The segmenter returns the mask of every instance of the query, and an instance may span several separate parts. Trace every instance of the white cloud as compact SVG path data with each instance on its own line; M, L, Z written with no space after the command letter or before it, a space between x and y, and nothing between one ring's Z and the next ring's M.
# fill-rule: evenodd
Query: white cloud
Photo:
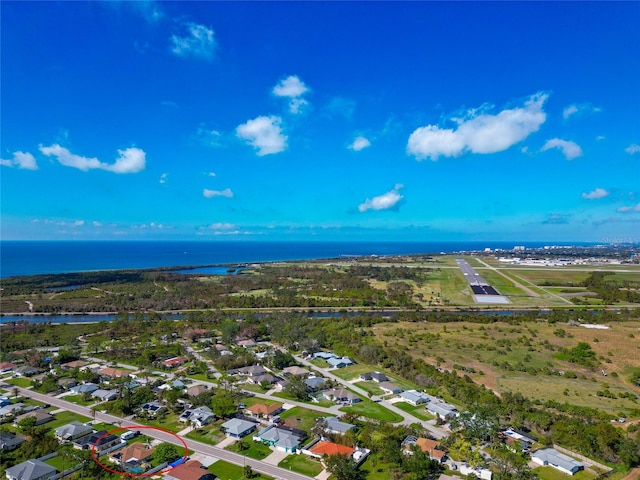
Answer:
M17 152L13 152L13 159L0 159L0 165L5 166L11 167L15 166L21 169L37 170L38 168L36 161L34 157L31 153L19 151L15 151Z
M602 135L598 135L597 137L596 135L596 141L601 141L606 139L606 137Z
M592 191L588 193L584 192L582 194L582 198L591 200L595 199L599 199L607 197L607 196L611 193L606 190L600 187L596 188Z
M404 187L402 184L396 184L392 190L381 195L366 200L366 201L359 205L358 210L361 212L365 212L369 210L388 210L396 208L398 204L404 197L398 191Z
M640 145L636 144L632 144L624 150L624 151L630 155L633 155L639 153L640 153Z
M284 151L287 147L287 136L282 133L281 125L282 121L280 117L276 116L260 116L252 120L250 120L236 128L236 135L258 150L257 155L261 156L278 153Z
M203 189L203 196L206 198L222 197L229 198L233 198L234 194L231 189L227 188L228 189L220 190L215 190Z
M627 206L619 207L616 212L623 213L640 213L640 203L637 204L632 206Z
M168 176L168 173L164 173L162 174L161 175L159 181L160 184L166 184Z
M359 151L364 149L370 146L371 142L366 138L362 136L357 136L354 140L348 147L350 149L355 151Z
M172 35L171 40L171 45L170 49L173 54L182 57L186 57L190 56L210 60L213 58L217 44L214 31L208 27L191 22L184 25L187 31L185 36Z
M208 172L207 176L208 175L210 177L216 177L216 173L214 172Z
M216 230L230 230L235 229L238 227L237 226L231 223L214 223L206 227L207 229Z
M544 151L555 148L561 149L567 160L571 160L583 155L582 149L579 145L572 141L563 140L558 138L554 138L547 141L542 148L541 151Z
M464 118L452 118L459 126L455 129L447 129L434 125L429 125L416 129L408 139L407 152L420 160L427 158L435 161L441 156L449 157L458 156L466 152L488 154L502 151L523 140L532 133L537 131L546 120L546 113L541 109L549 95L541 93L537 93L524 102L524 106L511 109L505 109L496 114L479 113L479 109L469 110Z
M601 111L601 108L595 107L588 103L583 104L573 104L568 106L563 109L563 118L566 120L572 116L576 114L580 114L597 113Z
M311 89L297 76L292 75L282 80L273 88L272 93L277 96L289 98L289 108L290 112L295 114L300 113L303 108L309 104L308 101L302 98L301 97Z
M97 221L92 221L92 226L93 226L97 228L101 227L104 225L101 222Z
M209 146L220 146L221 134L219 131L207 128L199 127L194 135L198 142L204 145Z
M67 149L57 144L48 147L40 146L39 149L44 155L56 157L59 163L63 165L79 169L86 172L92 169L100 169L120 174L131 173L136 173L144 170L146 163L146 153L141 149L132 147L124 150L117 149L119 156L113 164L108 164L101 162L96 158L83 157L72 153Z

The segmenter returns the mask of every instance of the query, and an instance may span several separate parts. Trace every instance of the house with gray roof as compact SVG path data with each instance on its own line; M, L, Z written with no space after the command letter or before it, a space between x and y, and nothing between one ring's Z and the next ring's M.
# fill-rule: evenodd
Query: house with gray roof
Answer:
M34 375L38 373L40 370L36 368L30 366L24 365L26 366L22 366L15 368L14 367L13 373L14 371L14 376L23 377L29 377Z
M247 435L256 429L256 423L236 418L234 418L222 424L221 426L225 431L226 435L232 437L237 438L241 438Z
M91 393L91 396L95 398L101 402L111 401L117 399L119 393L115 390L110 390L98 389Z
M438 416L444 419L452 418L458 416L458 412L456 407L450 404L444 402L438 401L432 401L427 404L426 409L428 412L435 416Z
M405 391L400 393L399 396L402 400L410 404L415 406L428 403L431 399L431 397L423 392L419 392L415 390Z
M15 449L27 440L23 437L7 432L0 432L0 451L5 452L11 451Z
M340 421L337 417L325 417L326 425L325 432L337 434L342 435L351 430L355 430L355 425Z
M69 389L72 392L76 394L83 394L85 393L90 394L99 389L99 386L93 383L82 383L84 384L79 384L74 386Z
M304 381L307 386L308 389L312 390L316 390L320 389L324 387L326 383L325 379L321 377L309 377L311 378L306 378Z
M546 449L541 449L531 454L531 460L536 463L543 466L550 466L566 474L573 475L579 471L584 470L584 464L568 456L563 454L552 448L544 448Z
M336 402L350 404L357 403L361 401L359 397L344 388L337 388L322 392L323 398Z
M295 452L301 443L301 438L292 432L275 426L269 426L253 436L253 441L259 441L265 444L272 446L277 450L289 453Z
M389 379L384 373L378 372L368 372L360 375L360 379L363 380L367 381L371 380L380 383L389 381Z
M354 360L353 362L349 357L343 357L339 358L333 357L334 358L330 358L326 359L327 363L331 366L335 368L343 368L355 364Z
M181 422L189 422L200 428L204 426L209 424L215 420L215 416L210 408L205 406L200 407L186 410L180 415L179 420Z
M0 417L8 416L9 415L14 415L24 410L25 408L25 404L23 403L16 403L14 404L10 404L0 408Z
M54 420L54 417L45 410L41 409L37 409L39 410L34 410L16 417L14 423L17 424L21 421L28 418L33 418L35 421L35 426L38 426L48 422Z
M59 442L72 441L88 434L93 433L92 427L76 421L70 423L57 428L55 431L55 437Z
M8 480L47 480L57 474L57 470L53 467L37 459L31 459L7 469L5 473Z
M398 394L403 392L403 389L401 387L394 383L386 381L382 382L380 382L379 387L381 389L385 392L387 393L394 394Z

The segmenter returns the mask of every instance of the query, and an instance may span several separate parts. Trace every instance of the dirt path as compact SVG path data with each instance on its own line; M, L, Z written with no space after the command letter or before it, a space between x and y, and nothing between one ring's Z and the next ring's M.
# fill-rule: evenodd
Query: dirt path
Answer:
M629 474L622 478L622 480L639 480L640 478L640 468L634 468Z

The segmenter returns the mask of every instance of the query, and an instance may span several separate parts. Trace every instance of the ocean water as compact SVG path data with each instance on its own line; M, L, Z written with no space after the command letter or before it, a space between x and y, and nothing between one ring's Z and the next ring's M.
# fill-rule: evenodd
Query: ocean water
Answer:
M142 269L160 267L179 267L293 260L302 260L356 256L416 254L480 250L487 248L512 249L514 245L524 245L529 248L542 247L545 243L489 242L251 242L135 241L0 241L0 278L16 276L87 271L127 269Z

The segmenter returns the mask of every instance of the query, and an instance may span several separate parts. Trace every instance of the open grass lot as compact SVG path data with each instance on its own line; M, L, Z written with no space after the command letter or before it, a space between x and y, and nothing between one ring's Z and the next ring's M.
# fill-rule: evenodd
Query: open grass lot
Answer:
M218 421L213 424L205 427L201 429L195 429L188 432L185 436L188 438L212 445L215 445L224 439L225 437L224 433L221 432L219 426L224 422Z
M533 269L513 268L511 266L508 268L499 268L500 271L506 274L512 273L519 277L528 281L536 285L544 285L544 283L561 286L578 286L589 277L589 272L581 271L567 270L562 267L555 267Z
M291 470L310 477L314 477L320 473L323 469L323 467L319 460L305 455L289 455L277 465L280 467Z
M591 480L597 477L590 473L585 471L581 471L572 476L570 476L553 468L554 467L546 466L544 467L539 467L532 470L541 480L566 480L567 478L571 478L575 480Z
M270 447L260 442L255 442L248 438L243 439L243 440L236 442L224 449L247 456L258 460L262 460L272 453Z
M157 419L136 419L136 421L151 426L162 428L170 431L176 433L186 427L186 424L179 422L177 414L170 413Z
M91 400L85 401L82 399L82 395L69 395L62 398L66 401L67 401L83 406L88 406L97 403L97 400L94 398L89 399Z
M234 465L230 463L220 460L219 460L209 466L208 471L216 475L221 480L244 480L243 467ZM253 478L256 480L272 480L272 477L254 473L258 474Z
M286 400L290 400L303 403L308 403L310 408L312 408L315 406L330 407L334 405L334 403L326 399L322 399L317 402L310 400L303 401L298 399L286 392L276 392L272 395L279 398L286 402ZM260 403L259 401L255 403Z
M303 430L309 432L311 428L315 425L317 418L327 416L326 414L300 407L294 407L280 414L281 419L284 421L286 426Z
M78 421L82 423L85 423L91 420L90 418L86 417L67 411L62 411L54 414L55 418L54 420L45 424L50 430L54 430L59 427L67 424L73 421Z
M7 383L18 386L24 388L30 387L32 382L31 379L22 377L17 377L19 378L12 378L8 380L7 379Z
M402 421L402 417L377 403L367 400L363 400L363 401L347 407L343 407L339 410L346 412L351 412L356 413L365 417L382 421L393 422L397 422Z
M377 454L372 454L368 456L360 467L361 470L365 470L369 472L366 480L390 480L389 472L395 465L388 464L380 461Z
M561 324L550 325L541 317L540 321L534 320L527 324L512 325L502 322L486 324L466 322L446 323L380 323L371 328L380 342L386 341L390 344L407 351L411 355L450 370L455 366L460 370L469 368L468 374L476 381L498 392L509 390L519 392L528 397L564 399L571 403L586 406L597 406L611 412L626 411L640 405L623 398L610 399L597 396L597 392L607 389L616 394L627 390L640 396L640 389L630 384L627 379L632 369L640 367L640 322L621 322L611 324L609 329L599 330ZM597 364L594 368L588 368L557 358L560 348L574 348L580 342L587 342L596 354ZM548 369L575 373L578 378L571 379L540 370ZM541 385L554 390L546 395ZM605 378L601 373L602 368L609 374ZM569 389L568 397L563 394L565 388Z
M432 419L435 417L426 411L425 406L423 405L414 406L406 402L397 402L393 405L400 409L411 414L417 418L423 420L427 421Z
M358 364L350 366L344 368L331 370L332 374L340 378L348 381L359 377L360 374L374 371L377 370L368 365L362 364Z

